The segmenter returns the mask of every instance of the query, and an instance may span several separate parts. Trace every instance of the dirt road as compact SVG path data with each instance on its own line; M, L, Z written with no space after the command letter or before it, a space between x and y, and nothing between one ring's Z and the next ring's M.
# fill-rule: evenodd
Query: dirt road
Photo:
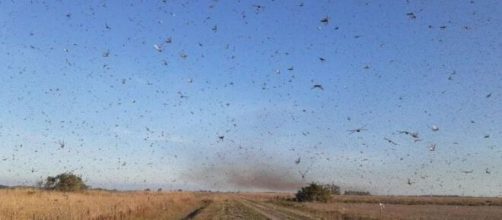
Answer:
M185 219L248 219L264 220L266 219L273 220L290 219L297 220L320 219L305 212L290 208L284 207L267 202L243 199L228 199L228 200L212 202L212 203L203 208L195 214Z

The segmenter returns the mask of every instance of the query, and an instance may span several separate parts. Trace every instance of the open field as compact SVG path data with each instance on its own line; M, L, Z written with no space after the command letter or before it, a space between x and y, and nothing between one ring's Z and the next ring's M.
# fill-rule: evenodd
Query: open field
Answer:
M30 189L5 189L0 191L0 219L133 219L303 219L499 219L502 215L502 198L435 197L387 196L335 196L329 203L301 203L285 200L293 194L281 193L213 193L191 192L123 192L91 191L72 193L41 191Z

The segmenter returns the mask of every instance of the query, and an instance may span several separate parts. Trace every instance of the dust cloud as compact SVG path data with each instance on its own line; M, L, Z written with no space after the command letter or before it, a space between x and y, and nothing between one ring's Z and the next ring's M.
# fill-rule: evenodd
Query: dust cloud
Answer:
M260 162L261 163L247 164L237 164L228 163L224 164L220 162L216 165L199 167L199 169L192 170L189 174L186 174L186 179L208 188L226 191L297 191L301 186L305 185L305 181L301 177L301 176L292 166L291 168L278 166L277 164Z

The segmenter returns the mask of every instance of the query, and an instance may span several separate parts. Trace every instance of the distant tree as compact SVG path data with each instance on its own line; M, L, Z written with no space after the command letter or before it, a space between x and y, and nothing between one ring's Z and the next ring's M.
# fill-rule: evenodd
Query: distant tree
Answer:
M296 194L296 200L300 202L318 201L323 202L327 202L330 198L332 193L331 193L330 189L323 185L318 184L314 183L309 184L311 185L301 188Z
M162 192L162 188L158 188L157 191L158 192Z
M146 192L150 192L151 191L150 188L146 188L145 190Z
M80 191L88 189L88 187L84 182L81 177L76 175L72 173L62 173L54 177L52 176L47 177L46 180L38 183L37 184L43 188L48 190L67 191Z
M351 190L353 191L346 191L345 190L344 195L358 195L362 196L366 195L370 195L371 194L367 191L357 191Z

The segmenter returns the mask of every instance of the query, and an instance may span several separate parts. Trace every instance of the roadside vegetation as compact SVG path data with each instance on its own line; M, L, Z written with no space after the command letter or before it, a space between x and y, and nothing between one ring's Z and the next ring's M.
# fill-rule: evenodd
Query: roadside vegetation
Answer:
M296 201L301 202L312 202L316 201L323 202L329 202L327 201L331 198L332 192L332 188L328 187L328 186L315 183L311 183L310 185L302 188L295 194ZM340 190L335 190L336 193Z
M151 192L147 193L142 191L116 192L89 189L84 191L73 191L73 192L32 188L11 188L0 190L0 197L2 200L0 203L0 219L94 219L98 220L111 219L181 219L202 205L202 199L205 195L187 192Z

